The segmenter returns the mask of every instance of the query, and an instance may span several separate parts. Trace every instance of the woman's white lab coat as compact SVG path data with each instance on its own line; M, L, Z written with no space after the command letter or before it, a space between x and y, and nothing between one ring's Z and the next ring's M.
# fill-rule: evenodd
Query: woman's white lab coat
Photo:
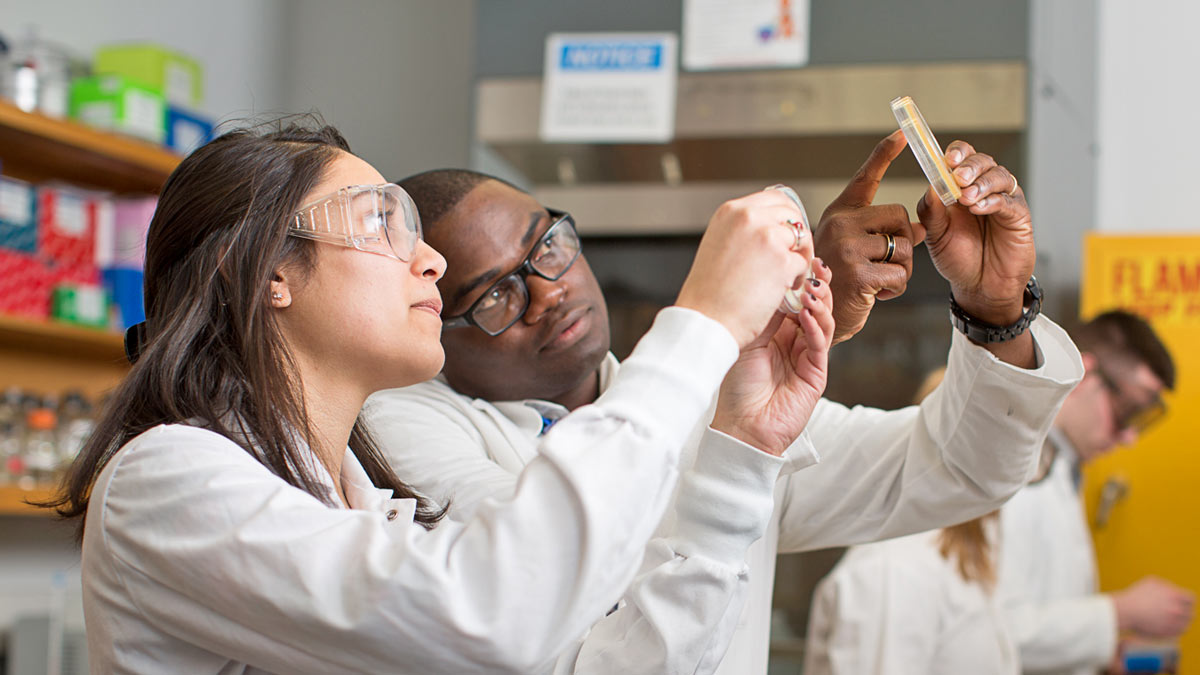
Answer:
M539 459L528 466L512 500L488 505L466 524L447 520L429 532L413 521L415 502L376 488L348 448L338 477L351 509L332 508L282 480L228 438L184 424L155 427L126 444L108 463L92 490L83 547L84 608L93 673L543 673L633 585L653 583L654 571L635 577L649 540L674 494L680 450L739 351L722 326L692 311L665 309L613 386L597 402L566 418L544 437ZM662 548L680 551L668 577L677 579L679 567L743 566L746 547L762 533L773 509L772 491L782 460L752 449L739 463L719 452L695 482L690 470L680 491L695 493L697 508L686 513ZM693 640L702 656L710 633ZM335 501L333 479L325 472L323 483ZM717 594L728 603L734 589Z
M948 561L938 552L938 530L851 548L837 566L818 586L810 615L804 675L1018 675L1019 669L1016 653L994 599L981 584L964 581L954 562Z

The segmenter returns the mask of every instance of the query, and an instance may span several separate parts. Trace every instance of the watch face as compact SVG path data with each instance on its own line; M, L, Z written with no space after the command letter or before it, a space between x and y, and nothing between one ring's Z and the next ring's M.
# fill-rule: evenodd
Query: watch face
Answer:
M1035 276L1032 275L1027 283L1026 289L1034 299L1040 301L1043 297L1043 291Z

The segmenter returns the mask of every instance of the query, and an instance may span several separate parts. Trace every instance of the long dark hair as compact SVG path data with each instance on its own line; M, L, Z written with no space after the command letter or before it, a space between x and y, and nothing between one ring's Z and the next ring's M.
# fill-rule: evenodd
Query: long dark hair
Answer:
M81 537L92 487L109 460L128 441L158 424L184 423L208 429L232 439L282 479L331 505L331 498L315 476L305 445L317 447L308 419L298 371L267 301L274 271L285 265L303 274L315 265L314 242L287 235L286 223L341 151L350 152L344 137L333 127L280 121L271 130L237 130L222 135L185 158L165 183L147 236L145 282L146 323L142 349L132 369L112 395L89 441L71 466L56 497L39 505L54 509L65 518L81 517L79 533ZM416 498L418 505L416 520L429 529L444 515L401 481L389 467L360 416L353 428L348 444L377 488L392 488L396 498Z

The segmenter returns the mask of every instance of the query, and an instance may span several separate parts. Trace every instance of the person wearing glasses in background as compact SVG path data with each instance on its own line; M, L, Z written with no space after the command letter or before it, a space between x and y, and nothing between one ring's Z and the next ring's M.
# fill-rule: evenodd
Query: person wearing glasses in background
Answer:
M1183 633L1192 619L1194 594L1155 577L1147 577L1116 593L1097 593L1097 573L1093 549L1079 492L1082 466L1117 447L1133 443L1143 431L1166 414L1162 393L1175 385L1175 367L1166 348L1145 320L1124 311L1111 311L1095 317L1073 335L1083 357L1087 375L1066 399L1043 448L1042 475L1001 509L1001 550L998 591L1010 632L1017 645L1023 670L1030 673L1093 674L1119 660L1119 633L1130 633L1143 638L1171 638Z

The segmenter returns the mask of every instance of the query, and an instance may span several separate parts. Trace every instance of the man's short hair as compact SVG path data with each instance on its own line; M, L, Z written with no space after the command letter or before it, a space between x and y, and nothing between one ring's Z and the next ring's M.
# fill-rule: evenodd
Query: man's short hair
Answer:
M1113 310L1098 315L1078 329L1073 336L1080 351L1094 354L1099 359L1120 358L1129 359L1146 365L1169 391L1174 389L1176 377L1175 365L1169 351L1149 324L1139 316L1122 310Z
M427 171L412 175L397 182L412 198L416 206L424 228L428 230L450 211L476 187L485 181L494 180L520 191L524 191L505 180L483 173L465 169L447 168Z

